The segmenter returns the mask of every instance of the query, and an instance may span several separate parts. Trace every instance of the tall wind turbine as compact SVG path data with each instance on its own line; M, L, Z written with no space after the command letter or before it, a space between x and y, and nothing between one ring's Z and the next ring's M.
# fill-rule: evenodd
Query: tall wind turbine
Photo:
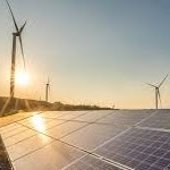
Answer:
M19 28L16 22L16 20L13 13L12 9L8 1L9 0L6 0L7 5L9 9L9 11L11 15L15 28L15 32L12 33L13 37L12 48L11 65L11 69L10 82L10 97L13 98L14 98L15 86L15 77L16 61L16 40L18 37L19 41L20 47L22 55L24 67L25 70L25 61L24 52L23 48L22 37L21 35L26 24L26 22Z
M46 93L45 98L46 96L46 102L48 102L50 89L50 81L48 76L48 82L47 80L46 88L45 93L46 91L45 95Z
M155 108L158 109L159 107L159 103L161 106L161 101L160 88L163 84L167 78L168 76L167 74L166 76L161 82L159 85L148 84L147 82L147 86L148 85L154 88L155 88Z

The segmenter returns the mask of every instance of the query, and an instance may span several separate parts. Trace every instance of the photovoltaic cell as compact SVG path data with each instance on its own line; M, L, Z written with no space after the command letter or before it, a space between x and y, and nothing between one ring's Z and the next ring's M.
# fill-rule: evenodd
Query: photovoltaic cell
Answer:
M97 150L95 152L107 158L121 163L137 170L162 170L166 168L170 168L170 133L164 132L155 131L138 129L137 128L133 128L122 135L116 138L103 146Z
M5 139L13 136L22 132L26 131L27 129L28 128L22 126L13 130L8 131L4 133L1 133L3 139Z
M166 109L164 110L160 110L156 111L156 113L152 116L147 119L138 125L138 126L145 127L157 128L170 129L170 110L166 110Z
M44 135L40 134L33 136L14 145L8 147L7 150L9 154L11 160L14 161L32 152L45 146L53 141L52 139Z
M88 150L92 150L96 148L98 146L104 142L108 140L114 136L115 136L124 130L125 130L125 127L109 126L96 124L92 124L90 125L89 125L63 138L62 140L68 143L73 144L77 146L81 147Z
M64 123L58 126L48 129L43 133L50 136L52 136L54 138L58 139L68 135L72 133L74 133L88 124L84 123L76 122L66 122L68 123Z
M86 154L82 152L60 142L55 141L51 143L50 143L44 147L31 153L24 156L14 162L14 167L15 165L16 170L59 170L63 168L72 162Z
M35 131L29 129L20 133L17 133L17 134L5 139L4 140L5 146L8 147L23 141L23 140L28 139L28 138L37 134Z
M100 123L105 123L111 125L115 125L115 124L119 125L123 125L132 126L134 125L143 119L149 116L153 111L151 110L142 110L144 111L136 110L117 110L119 111L115 111L111 114L110 114L104 118L98 121Z
M74 120L81 121L89 122L93 122L105 116L106 116L112 112L108 110L104 111L102 110L100 111L90 111L85 114L74 119Z
M42 132L48 129L52 128L61 124L65 122L64 120L50 119L44 118L39 115L38 116L34 116L25 121L25 120L23 121L19 121L19 125L20 124L28 128L30 128L40 132Z
M42 112L40 115L45 118L52 119L59 118L72 112L68 111L45 111L47 112Z
M119 168L108 163L101 160L95 158L91 156L85 156L85 157L81 159L73 164L72 164L66 168L63 168L63 170L123 170Z
M60 119L67 120L71 120L75 118L79 117L86 114L87 112L91 112L89 111L76 111L72 112L68 113L70 114L66 114L58 118Z
M33 115L39 114L39 112L19 112L21 113L14 114L10 116L2 117L0 119L0 127L4 127L11 124L15 122L29 117Z
M6 125L6 126L0 128L0 131L1 135L7 133L7 132L12 131L18 128L22 127L22 126L16 123L11 123L10 125Z

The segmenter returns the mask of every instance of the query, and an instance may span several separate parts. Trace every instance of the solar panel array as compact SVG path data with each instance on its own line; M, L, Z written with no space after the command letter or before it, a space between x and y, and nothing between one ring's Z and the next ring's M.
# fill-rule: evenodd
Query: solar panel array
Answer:
M59 112L55 111L31 113L30 116L23 114L19 114L19 117L15 116L11 122L12 116L11 116L9 125L6 125L0 128L0 134L1 134L11 160L16 170L52 170L56 169L71 170L129 170L133 169L140 170L170 170L170 110L108 110L106 111L63 111Z

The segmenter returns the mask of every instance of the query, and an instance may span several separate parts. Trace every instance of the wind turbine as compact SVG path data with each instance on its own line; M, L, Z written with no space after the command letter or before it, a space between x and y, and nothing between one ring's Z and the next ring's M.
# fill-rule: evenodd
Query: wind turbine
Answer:
M47 80L46 88L45 93L46 91L45 95L46 93L45 98L46 96L46 102L48 102L50 89L50 81L48 76L48 82Z
M161 101L160 88L163 84L167 78L168 77L168 73L165 78L161 81L159 85L155 85L147 83L147 85L151 86L151 87L155 88L155 108L158 109L160 103L161 106Z
M23 48L22 37L21 35L26 24L26 20L25 23L19 28L18 26L11 7L8 1L9 0L6 0L7 5L9 9L9 11L11 15L16 31L12 33L13 37L12 48L11 65L10 82L10 97L13 98L14 98L15 86L15 77L16 61L16 40L18 37L19 41L20 47L22 55L24 67L25 70L25 61L24 52Z

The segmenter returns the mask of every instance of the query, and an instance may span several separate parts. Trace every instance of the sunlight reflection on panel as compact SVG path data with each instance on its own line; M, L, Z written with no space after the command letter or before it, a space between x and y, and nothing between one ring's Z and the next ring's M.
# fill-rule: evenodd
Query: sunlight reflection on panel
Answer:
M36 115L32 117L32 121L34 129L35 129L41 132L45 132L46 128L45 122L41 115Z

